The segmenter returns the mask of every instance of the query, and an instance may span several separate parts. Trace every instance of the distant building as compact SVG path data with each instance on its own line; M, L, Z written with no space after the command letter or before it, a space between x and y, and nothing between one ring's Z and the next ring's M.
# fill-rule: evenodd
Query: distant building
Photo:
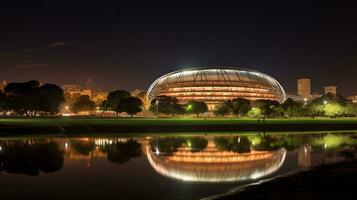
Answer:
M353 95L355 96L350 96L346 98L354 103L357 103L357 95Z
M5 92L4 91L5 86L6 88L7 82L3 80L3 81L0 82L0 91L1 91Z
M325 88L324 86L325 94L330 93L336 95L337 93L337 87L335 86L326 86Z
M304 98L310 98L311 92L311 79L307 79L305 78L303 79L298 79L297 82L297 92L298 96L300 96Z
M88 95L91 99L92 97L92 93L91 89L81 89L83 88L79 85L73 84L66 84L61 86L65 94L70 96L70 98L76 98L83 95Z
M92 99L90 100L94 101L97 106L100 106L102 102L106 100L108 95L108 92L93 92L92 97Z

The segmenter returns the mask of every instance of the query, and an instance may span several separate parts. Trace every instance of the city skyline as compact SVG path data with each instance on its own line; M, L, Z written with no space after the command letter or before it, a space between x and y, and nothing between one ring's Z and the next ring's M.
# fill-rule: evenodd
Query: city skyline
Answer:
M356 14L353 9L353 2L336 3L330 2L319 3L303 2L290 3L274 2L267 3L238 1L224 4L174 3L131 3L105 4L97 2L85 4L44 2L17 4L12 2L2 2L0 12L0 41L2 45L0 49L0 80L13 81L25 81L34 79L59 84L85 84L88 78L92 79L93 88L105 90L120 89L147 89L156 78L172 71L199 66L233 66L254 69L275 77L282 85L286 91L292 93L296 92L296 78L311 78L312 92L323 93L323 87L333 85L338 86L338 92L347 96L357 94L355 77L357 60L353 57L355 50Z

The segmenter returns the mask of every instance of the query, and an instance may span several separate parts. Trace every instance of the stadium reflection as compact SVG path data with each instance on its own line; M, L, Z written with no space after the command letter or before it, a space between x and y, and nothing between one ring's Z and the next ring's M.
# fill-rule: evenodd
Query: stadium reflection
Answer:
M286 151L283 147L272 151L263 150L259 151L255 150L251 147L249 141L242 145L245 136L231 137L220 138L216 137L200 138L206 146L198 148L193 145L198 142L192 142L199 138L186 138L186 141L181 138L163 139L160 141L152 142L146 147L147 157L151 166L160 174L169 177L185 181L200 182L226 182L252 180L266 176L275 172L281 167L285 159ZM164 150L160 150L160 146L164 146ZM245 152L238 152L243 149L246 149ZM182 143L181 146L177 144ZM171 143L171 148L169 147Z

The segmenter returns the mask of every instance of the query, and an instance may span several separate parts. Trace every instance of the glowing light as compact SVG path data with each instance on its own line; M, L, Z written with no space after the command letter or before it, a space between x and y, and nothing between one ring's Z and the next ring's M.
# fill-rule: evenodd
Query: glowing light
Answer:
M155 150L155 154L158 155L160 154L160 152L158 148L156 146Z
M327 103L326 99L323 103L326 105Z
M68 143L66 141L65 146L66 150L68 147Z
M191 104L187 106L186 110L189 110L187 111L192 110L192 105Z
M2 151L2 147L0 145L0 151Z
M65 106L65 109L68 110L69 110L69 106Z

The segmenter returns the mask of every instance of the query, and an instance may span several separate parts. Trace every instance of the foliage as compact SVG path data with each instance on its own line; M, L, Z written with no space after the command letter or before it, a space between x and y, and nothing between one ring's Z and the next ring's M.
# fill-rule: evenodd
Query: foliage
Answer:
M76 113L85 111L89 111L90 112L95 110L95 103L92 101L91 101L89 96L87 95L83 95L79 97L79 98L74 104L72 108L72 110Z
M40 86L39 81L29 81L22 83L9 83L4 89L6 97L1 97L0 101L6 103L0 103L3 107L0 107L4 113L5 110L10 111L17 115L31 115L33 116L39 114L49 114L53 115L59 113L59 107L64 101L64 95L63 91L59 86L51 84L47 84Z
M128 113L131 117L135 114L136 114L142 111L142 107L143 103L142 102L139 98L133 97L129 97L127 98L121 99L118 104L115 110L116 112L121 113L119 112L124 112Z
M258 100L253 103L255 103L255 107L257 107L261 109L261 113L266 117L281 117L283 114L283 110L279 102L278 101L268 100Z
M325 114L328 116L338 116L343 114L344 112L344 107L337 103L333 102L326 104L323 109Z
M117 107L121 99L129 98L131 96L130 93L124 90L114 90L116 91L109 92L109 93L106 100L106 107L110 109L107 110L116 110Z
M251 110L248 111L247 116L252 117L259 117L263 114L262 113L261 109L256 107L252 107Z
M169 115L183 114L184 112L184 111L183 107L179 104L178 105L178 101L175 97L163 96L158 96L158 97L154 99L150 102L150 106L149 110L154 113L156 114L161 113Z
M107 157L109 161L116 163L122 164L128 162L131 158L138 157L140 156L142 151L141 146L138 142L132 139L131 139L126 142L121 142L106 146L103 150L107 153Z
M196 114L198 118L199 114L207 112L208 110L207 104L203 102L195 101L191 101L189 102L185 105L185 109L188 114Z
M170 154L177 151L178 146L179 147L186 141L185 138L181 137L157 137L150 141L150 144L151 150L155 152L158 151L161 153L166 154Z
M2 149L0 153L0 173L4 170L9 173L22 174L33 176L38 175L40 171L47 173L51 173L60 170L63 166L64 159L63 155L63 151L60 150L57 143L44 141L35 141L0 141L0 145Z
M284 111L285 115L289 116L290 117L294 117L301 116L302 112L303 112L303 108L302 104L299 103L294 101L293 99L289 98L283 102L282 107Z
M252 108L249 100L242 98L235 98L237 99L233 99L231 104L232 106L232 114L242 116L246 115L249 111Z
M71 140L70 143L73 148L80 154L86 156L88 156L92 150L93 151L95 148L95 143L93 142L84 141L76 140Z
M230 108L228 104L227 103L223 103L223 104L216 106L214 111L213 111L216 116L222 116L226 115L230 113Z
M282 141L281 139L268 135L261 137L261 142L253 147L255 148L253 149L260 151L268 151L277 150L282 147L283 143L283 139Z
M196 152L201 151L207 147L208 141L208 140L203 137L189 137L191 138L187 138L186 144L191 150L191 152Z
M246 136L237 136L229 138L227 137L216 137L214 138L214 142L217 148L224 151L231 151L241 153L248 153L250 152L251 142Z

